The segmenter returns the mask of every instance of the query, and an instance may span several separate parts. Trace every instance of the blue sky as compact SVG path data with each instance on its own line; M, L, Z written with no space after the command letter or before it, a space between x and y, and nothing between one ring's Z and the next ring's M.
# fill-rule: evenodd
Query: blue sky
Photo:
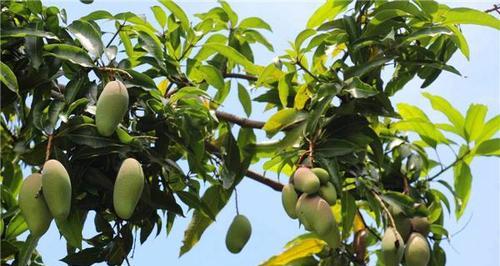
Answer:
M238 187L239 205L240 212L246 215L251 221L253 231L250 241L240 254L235 255L228 252L224 244L225 233L235 213L234 200L230 202L217 218L217 222L207 229L200 242L191 251L180 258L178 256L184 231L190 219L191 211L185 219L178 218L171 233L167 238L165 230L156 238L151 237L144 245L137 244L134 257L130 261L132 265L251 265L256 265L282 250L284 244L293 237L304 232L295 221L288 218L282 209L280 194L251 180L244 179ZM499 265L499 204L500 170L497 158L479 158L472 163L473 189L468 208L461 220L456 222L454 217L446 217L446 225L452 235L467 224L466 228L452 238L450 243L443 244L448 256L448 265L476 265L489 266ZM470 103L482 103L489 107L489 118L499 113L500 89L500 35L498 31L476 26L464 26L464 32L471 49L471 58L469 62L458 52L450 62L464 75L461 77L444 72L435 83L425 91L445 97L464 114ZM265 34L276 49L274 54L259 46L255 46L254 53L258 64L268 64L274 56L282 54L285 48L289 48L288 41L293 39L305 26L308 17L322 3L318 1L238 1L230 3L241 18L252 16L261 17L272 26L274 32ZM140 1L98 0L93 5L85 5L75 1L52 1L44 1L44 5L54 5L67 10L69 22L95 10L102 9L115 13L129 11L139 14L145 14L149 21L155 21L149 7L159 3L152 1ZM39 250L48 266L66 265L57 261L66 255L65 241L60 240L58 231L53 223L48 233L39 241ZM398 93L394 98L396 102L406 102L418 106L428 113L433 121L444 121L444 117L432 110L426 99L422 96L419 81L411 83L404 91ZM212 2L183 1L179 3L189 15L204 11L216 4ZM233 89L223 109L240 115L244 114ZM462 2L449 4L485 9L491 7L494 2ZM254 109L252 117L264 121L271 113L264 113L262 105ZM94 232L91 218L84 231L84 237L92 237ZM449 162L454 159L449 151L443 150L441 154L442 161ZM448 172L443 178L452 181L452 173ZM252 97L258 96L262 91L257 90L252 93ZM264 136L260 133L259 138L264 141ZM254 167L259 172L259 164Z

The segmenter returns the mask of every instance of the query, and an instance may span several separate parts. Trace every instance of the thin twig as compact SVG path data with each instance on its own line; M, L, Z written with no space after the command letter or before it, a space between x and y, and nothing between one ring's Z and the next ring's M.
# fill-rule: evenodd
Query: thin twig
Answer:
M296 60L296 62L295 62L299 67L300 68L313 78L317 81L320 82L319 78L312 73L306 68L304 67L300 61L301 60Z
M126 20L124 20L124 21L119 27L115 33L105 47L108 48L109 48L109 47L117 36L123 27L125 26Z
M271 179L269 179L262 175L250 170L246 170L248 171L244 174L248 177L271 188L276 191L281 192L284 186L284 185L278 182Z
M237 215L239 215L239 211L238 198L237 188L235 186L234 190L235 194L235 203L236 211Z
M52 143L53 135L51 134L49 135L48 136L48 142L46 148L45 161L48 161L50 158L51 151L52 147Z
M247 119L247 118L240 117L233 114L217 110L215 113L218 119L230 122L238 125L242 127L251 128L262 129L265 124L265 122Z
M496 4L495 5L494 3L493 8L488 9L483 12L489 13L495 11L499 14L500 14L500 6Z
M387 208L385 204L378 194L378 193L372 190L373 191L371 191L374 196L377 200L385 212L388 217L390 226L394 228L396 228L396 224L394 218L393 218L391 213L390 212Z
M440 171L434 175L428 178L427 177L427 181L432 181L436 178L440 176L440 175L456 165L458 163L464 159L470 152L470 150L467 150L463 155L457 158L456 159L456 160L446 167L444 168Z

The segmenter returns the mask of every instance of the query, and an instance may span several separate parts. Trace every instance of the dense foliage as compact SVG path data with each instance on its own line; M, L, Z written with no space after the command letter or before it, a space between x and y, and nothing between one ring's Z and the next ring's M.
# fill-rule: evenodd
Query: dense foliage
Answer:
M68 244L68 255L61 260L72 265L87 265L104 261L111 265L121 265L126 259L137 237L142 244L152 234L169 233L176 219L186 215L186 209L194 209L180 252L181 256L192 248L228 201L242 178L251 178L280 192L283 185L248 169L251 164L264 160L264 170L291 176L299 164L327 169L338 194L338 200L332 209L342 235L342 246L332 249L313 233L300 236L288 244L285 252L266 261L264 265L351 265L363 265L369 261L378 261L380 242L384 229L393 219L391 211L399 209L405 217L425 216L430 222L431 265L446 265L446 255L439 243L448 236L443 215L453 207L457 219L464 213L470 195L472 175L469 165L475 156L500 156L500 139L494 137L500 126L500 115L486 122L487 107L479 104L471 105L466 114L462 114L443 98L425 93L434 109L443 113L450 123L435 124L416 105L400 104L394 109L390 98L412 79L422 79L422 89L432 84L443 71L461 74L448 61L458 50L468 59L470 50L458 24L475 24L500 29L500 20L481 11L464 8L451 8L433 1L327 1L310 17L306 29L299 33L285 54L267 66L254 65L253 45L262 45L274 51L262 33L272 28L258 17L239 18L227 2L190 18L175 2L163 0L151 9L157 22L153 23L131 12L112 14L103 10L95 11L75 21L67 21L65 10L33 1L1 1L1 165L2 265L25 265L31 257L31 265L42 265L42 257L36 251L37 237L30 236L25 242L18 237L28 229L16 201L25 172L39 172L47 159L58 159L68 171L73 186L70 217L56 225ZM115 215L112 194L114 181L122 161L130 156L142 164L145 178L144 190L132 218L124 220ZM94 120L97 100L104 86L111 80L124 81L130 98L126 116L114 134L107 138L97 132ZM263 103L272 115L266 123L247 119L218 110L231 90L236 90L246 115L251 116L253 102ZM456 160L447 165L427 155L439 146L447 146L456 151ZM82 229L89 212L93 212L96 236L82 240ZM106 36L99 25L105 21L115 22L116 31ZM262 130L275 141L262 143L256 141L255 130ZM439 178L446 170L454 170L454 183L450 184ZM265 93L251 100L248 90L255 86ZM450 190L452 198L447 198L442 190Z

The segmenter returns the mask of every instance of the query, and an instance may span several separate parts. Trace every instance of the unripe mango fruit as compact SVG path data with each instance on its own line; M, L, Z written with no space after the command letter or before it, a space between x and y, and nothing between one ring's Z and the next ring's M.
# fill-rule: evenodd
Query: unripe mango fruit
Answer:
M21 212L24 217L30 231L33 236L38 237L42 236L49 228L52 218L52 217L41 192L42 188L42 175L37 173L36 173L29 176L24 180L19 193L19 204Z
M422 234L423 236L427 236L429 233L430 229L430 225L429 221L427 217L421 217L417 216L410 219L413 231Z
M112 81L107 83L98 99L96 106L96 113L95 117L97 130L102 136L111 136L115 131L118 125L122 120L128 109L129 97L126 87L121 81Z
M329 205L333 205L335 204L337 199L337 195L336 190L333 184L329 182L325 183L327 184L321 186L319 190L319 194Z
M228 230L225 241L227 249L232 253L239 253L247 243L251 235L251 225L248 219L243 215L236 215L231 224Z
M65 221L69 214L71 209L71 198L72 192L71 181L68 173L62 164L56 160L52 159L45 162L42 171L42 188L45 201L53 217L58 221Z
M295 188L302 192L309 194L313 194L317 192L319 189L320 185L320 181L319 179L309 168L305 167L299 167L296 171L293 176L293 180Z
M337 223L336 222L334 218L333 221L332 225L330 229L326 234L320 235L318 236L327 243L331 249L335 249L339 247L341 242L340 234Z
M400 216L394 216L395 225L398 232L405 242L407 241L411 233L412 225L410 219L402 215L398 215Z
M313 231L320 235L325 235L329 232L335 221L332 212L328 203L319 196L310 195L303 193L299 198L297 205L297 215L303 224L312 227Z
M325 184L330 181L330 176L328 172L325 169L321 168L312 168L311 170L319 179L321 184Z
M381 244L384 262L386 266L398 266L404 254L404 243L402 238L398 231L392 227L388 227L385 232Z
M406 266L427 266L429 262L430 258L430 250L429 245L425 237L418 233L412 233L407 243L404 254L405 258Z
M282 192L282 203L285 211L288 215L290 218L295 219L297 218L296 207L298 196L293 185L292 184L288 184L283 187Z
M133 158L129 158L124 160L118 172L114 186L113 197L113 203L116 214L123 219L127 219L131 217L142 194L144 186L144 174L141 166L139 162Z

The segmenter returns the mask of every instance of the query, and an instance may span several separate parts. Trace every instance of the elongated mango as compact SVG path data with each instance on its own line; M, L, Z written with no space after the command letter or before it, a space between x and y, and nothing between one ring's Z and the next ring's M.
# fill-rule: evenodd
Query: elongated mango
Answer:
M317 192L319 189L320 185L320 181L319 179L309 168L305 167L299 167L296 171L293 176L293 180L295 188L302 192L309 194L313 194Z
M129 97L127 90L123 83L120 81L112 81L107 83L98 99L96 107L96 113L95 117L97 130L102 136L111 136L115 131L117 127L122 120L128 109Z
M398 266L404 254L404 243L402 238L398 231L392 227L388 227L385 232L381 244L384 262L386 266Z
M228 230L225 241L227 249L232 253L239 253L247 243L251 235L252 230L251 225L248 219L243 215L237 215L233 220Z
M314 232L318 233L320 235L326 235L331 228L334 222L334 218L330 207L327 202L320 197L312 195L308 195L304 193L299 198L297 205L297 215L302 223L312 228Z
M335 204L337 199L337 195L336 190L333 184L329 182L325 183L327 184L321 186L319 190L319 194L328 204L333 205Z
M423 236L427 236L429 233L430 229L430 225L429 221L427 217L421 217L417 216L410 219L411 221L412 228L414 232L417 232L423 235Z
M141 196L144 186L144 174L141 166L139 162L133 158L129 158L124 160L118 172L114 187L113 196L113 203L116 214L123 219L129 219L132 215Z
M418 233L412 233L407 243L404 254L405 258L406 266L427 266L429 262L430 258L430 250L429 245L425 237Z
M290 218L295 219L297 218L296 207L298 196L293 185L292 184L288 184L283 187L282 192L282 203L285 211L288 215Z
M42 174L42 184L43 194L48 207L53 217L58 221L65 221L69 214L71 207L71 200L72 190L70 178L68 173L62 164L58 161L53 159L46 162L43 167Z
M24 180L19 193L19 204L21 212L24 217L30 231L33 236L40 237L48 230L52 219L50 212L45 202L44 196L41 192L42 188L42 175L37 173L36 173L29 176Z
M328 172L324 169L322 168L318 168L312 168L311 170L319 179L321 184L325 184L330 181L330 176Z
M339 231L337 222L333 219L332 225L329 231L326 233L322 235L319 235L321 239L325 241L330 247L331 249L335 249L339 247L341 243L340 233Z

